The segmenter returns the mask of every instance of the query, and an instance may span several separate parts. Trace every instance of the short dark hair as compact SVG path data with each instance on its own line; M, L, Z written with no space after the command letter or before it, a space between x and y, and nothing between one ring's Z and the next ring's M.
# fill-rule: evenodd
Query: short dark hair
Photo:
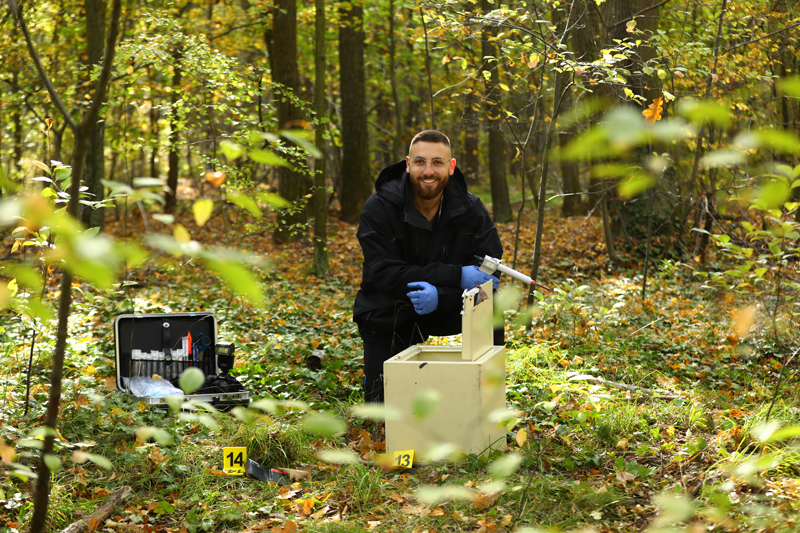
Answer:
M435 130L423 130L414 136L409 146L410 147L418 142L439 143L443 144L449 148L451 148L451 144L449 138L442 132Z

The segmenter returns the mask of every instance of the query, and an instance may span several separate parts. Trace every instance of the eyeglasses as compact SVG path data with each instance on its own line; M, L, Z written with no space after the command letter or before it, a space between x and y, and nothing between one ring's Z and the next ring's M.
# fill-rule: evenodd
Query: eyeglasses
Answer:
M452 157L449 161L442 158L434 158L429 161L427 159L420 157L416 157L410 160L411 166L417 169L423 169L427 167L428 163L430 163L432 169L437 170L442 170L452 161Z

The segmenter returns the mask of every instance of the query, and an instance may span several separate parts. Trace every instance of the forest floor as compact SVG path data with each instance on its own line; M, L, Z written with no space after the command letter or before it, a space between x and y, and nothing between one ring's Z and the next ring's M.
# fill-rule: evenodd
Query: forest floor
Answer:
M540 282L554 289L540 297L528 331L521 303L506 311L508 432L507 443L486 456L466 455L457 460L427 463L407 470L383 469L366 462L339 464L321 460L327 450L348 450L366 460L385 450L380 423L359 417L361 344L350 313L360 277L361 254L353 225L329 220L330 275L320 280L311 275L313 248L307 238L289 245L274 245L269 232L245 229L238 220L217 216L198 229L187 212L177 217L200 243L235 247L266 256L272 267L260 271L269 303L259 310L234 295L193 260L156 255L129 278L138 283L107 297L75 294L57 447L64 466L53 476L49 528L54 531L92 513L114 489L128 484L134 491L95 531L275 531L507 532L544 529L555 531L797 531L800 526L800 454L795 446L800 400L797 363L783 367L787 355L770 341L766 323L746 311L751 304L692 276L693 260L682 262L666 242L655 238L644 297L642 255L632 247L621 246L622 262L608 263L599 217L558 218L555 212L546 217ZM214 311L221 339L236 343L235 374L254 399L272 398L283 403L278 411L167 415L116 391L113 320L120 313ZM37 438L25 438L43 422L55 325L39 326L32 349L31 321L23 317L3 314L0 377L3 478L0 482L0 532L24 531L32 513L32 482L26 474L35 464ZM246 446L248 456L265 466L309 470L311 478L286 486L223 473L223 447ZM169 228L149 218L147 227L132 211L125 222L108 217L107 233L126 240ZM521 225L516 269L529 272L536 226L525 215ZM498 225L509 265L513 261L516 223ZM327 354L321 370L311 370L304 361L317 348ZM163 429L156 440L140 441L142 427ZM338 418L346 422L334 436L320 436ZM26 376L32 352L30 399L26 400ZM456 338L428 340L432 343L461 342ZM705 269L721 268L712 257Z

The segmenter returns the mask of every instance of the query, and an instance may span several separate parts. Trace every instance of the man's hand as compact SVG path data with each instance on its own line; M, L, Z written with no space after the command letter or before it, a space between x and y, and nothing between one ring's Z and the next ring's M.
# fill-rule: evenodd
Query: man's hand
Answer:
M471 265L462 267L462 273L460 286L462 290L466 290L471 289L488 281L491 279L493 283L493 289L498 289L499 285L499 281L495 276L487 274L481 271L478 266Z
M407 293L411 301L417 314L422 315L428 314L434 311L438 306L438 291L434 286L426 282L413 282L407 284L408 288L415 289Z

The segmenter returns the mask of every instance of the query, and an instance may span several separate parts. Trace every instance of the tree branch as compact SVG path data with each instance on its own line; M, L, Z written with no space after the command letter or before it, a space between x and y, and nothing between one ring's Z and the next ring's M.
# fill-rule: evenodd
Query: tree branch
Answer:
M745 42L739 44L731 47L724 50L720 55L724 55L731 51L736 49L759 41L770 37L777 34L800 26L800 22L775 31L758 38Z
M29 52L40 77L46 88L53 102L62 114L67 122L73 130L77 128L77 124L67 110L52 82L45 71L40 58L34 46L26 24L23 17L21 7L18 5L16 0L8 0L10 10L16 18L25 38Z
M648 7L640 11L635 14L629 19L619 21L608 28L608 29L615 28L620 25L625 24L631 20L649 11L660 8L662 6L670 2L672 0L664 0L657 4Z

